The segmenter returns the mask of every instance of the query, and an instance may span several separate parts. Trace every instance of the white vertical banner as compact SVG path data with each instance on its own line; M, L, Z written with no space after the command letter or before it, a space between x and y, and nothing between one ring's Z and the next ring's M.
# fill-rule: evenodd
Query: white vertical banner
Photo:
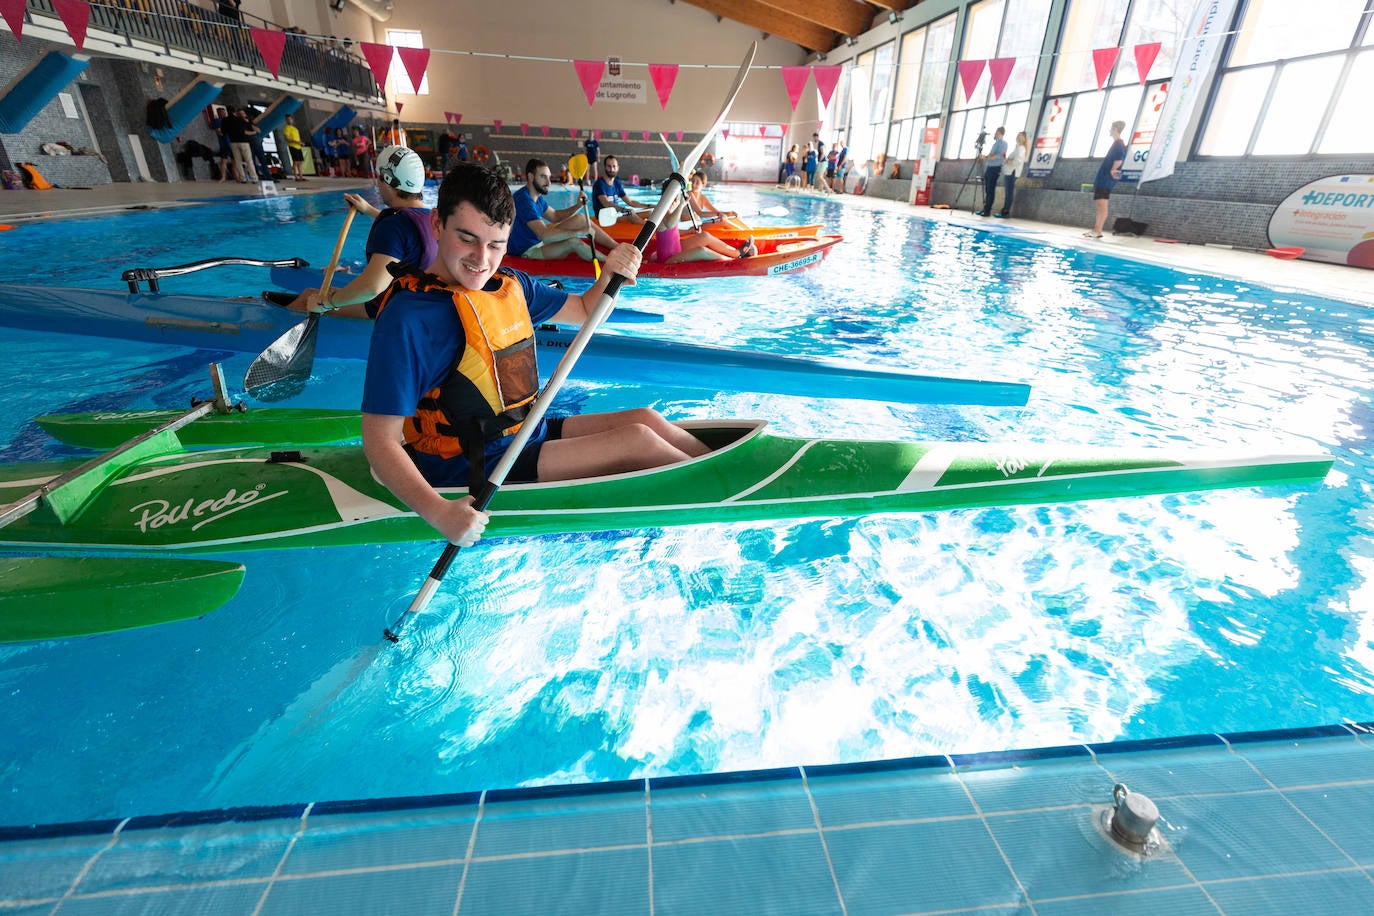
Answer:
M1176 67L1150 150L1139 179L1141 183L1172 175L1183 138L1204 85L1204 80L1224 40L1235 11L1237 0L1198 0L1190 21L1186 38L1178 51Z

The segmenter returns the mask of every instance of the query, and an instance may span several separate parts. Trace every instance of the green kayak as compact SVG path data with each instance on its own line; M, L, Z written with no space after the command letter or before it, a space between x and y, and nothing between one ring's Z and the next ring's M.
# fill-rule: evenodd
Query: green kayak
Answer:
M289 444L295 446L320 445L359 439L361 435L361 414L355 410L256 407L251 409L212 413L178 429L177 436L187 447L211 447ZM34 421L51 436L66 444L82 448L107 450L180 416L185 411L150 409L137 411L115 411L57 414L35 417Z
M694 524L840 516L1057 502L1230 487L1321 481L1333 462L1325 455L1182 456L1170 451L1083 450L1031 444L964 444L803 439L770 435L764 422L735 420L682 423L714 451L685 463L641 472L558 483L505 485L492 504L488 537ZM46 503L0 529L0 549L72 553L165 551L204 552L230 549L307 547L436 540L434 529L402 507L373 477L358 445L317 446L283 453L260 447L187 451L165 436L107 472L63 512ZM12 503L73 469L75 461L0 466L0 503Z

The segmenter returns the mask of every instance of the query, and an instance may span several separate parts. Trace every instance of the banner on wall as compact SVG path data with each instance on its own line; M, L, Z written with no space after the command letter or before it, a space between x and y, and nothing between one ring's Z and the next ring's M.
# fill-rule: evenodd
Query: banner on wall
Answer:
M1323 178L1305 185L1286 198L1275 210L1269 222L1268 235L1274 246L1294 246L1306 249L1303 258L1345 265L1374 269L1374 174L1346 174Z
M1030 177L1040 178L1048 176L1053 169L1062 141L1064 127L1067 120L1068 105L1066 99L1051 99L1042 116L1042 121L1033 142L1026 174Z
M590 104L605 103L647 103L650 97L648 80L629 77L624 74L621 59L613 55L607 59L604 73L595 91L594 99Z
M1122 173L1123 180L1134 181L1139 179L1145 166L1159 121L1162 108L1167 99L1169 83L1162 83L1151 90L1138 122L1130 138Z
M1199 0L1193 12L1185 38L1180 48L1170 90L1157 126L1155 140L1139 178L1142 183L1171 175L1180 152L1184 134L1190 122L1203 88L1203 84L1217 53L1226 40L1230 23L1234 16L1237 0Z

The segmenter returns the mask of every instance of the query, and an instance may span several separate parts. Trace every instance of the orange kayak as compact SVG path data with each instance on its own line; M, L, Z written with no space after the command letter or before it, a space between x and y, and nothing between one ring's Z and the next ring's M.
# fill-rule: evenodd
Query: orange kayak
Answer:
M836 234L812 238L756 238L757 255L746 258L689 262L672 264L660 263L645 259L638 276L682 279L734 276L769 276L804 269L819 263L842 238ZM552 260L529 259L507 255L501 264L538 276L593 277L592 263L575 256Z
M728 218L706 224L704 228L714 237L737 245L752 237L757 241L769 238L779 239L796 238L817 238L823 224L790 225L786 226L750 226L737 219ZM602 227L615 241L634 241L640 226L623 219L608 227ZM679 225L684 237L689 237L693 231L685 218Z

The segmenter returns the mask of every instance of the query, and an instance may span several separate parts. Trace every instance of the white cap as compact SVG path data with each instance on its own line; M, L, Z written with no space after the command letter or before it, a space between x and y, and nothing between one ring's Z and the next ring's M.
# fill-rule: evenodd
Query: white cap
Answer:
M383 149L378 155L378 175L383 182L400 191L412 193L421 193L425 177L424 165L418 154L405 146L390 146Z

